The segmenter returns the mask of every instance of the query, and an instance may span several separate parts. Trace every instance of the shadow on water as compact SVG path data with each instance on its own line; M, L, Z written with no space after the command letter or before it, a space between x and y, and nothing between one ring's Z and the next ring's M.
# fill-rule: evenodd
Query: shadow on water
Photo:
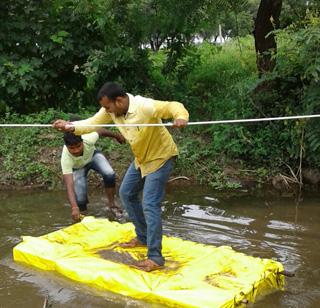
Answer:
M287 279L286 291L273 293L259 300L254 307L318 307L320 299L320 253L318 248L320 236L320 215L319 196L305 196L299 205L291 198L269 198L237 194L217 193L201 187L192 187L184 188L178 187L168 193L163 203L163 221L165 234L216 246L225 245L231 246L236 250L249 255L277 260L283 263L286 270L297 273L295 277ZM0 249L1 253L0 272L0 307L42 307L45 296L49 296L52 307L158 307L161 306L135 300L109 292L93 289L48 272L38 271L12 262L12 249L20 240L21 235L38 236L71 225L69 209L64 192L42 192L0 193L0 213L1 217L0 232ZM107 214L104 207L105 197L95 193L89 206L90 216L103 217Z

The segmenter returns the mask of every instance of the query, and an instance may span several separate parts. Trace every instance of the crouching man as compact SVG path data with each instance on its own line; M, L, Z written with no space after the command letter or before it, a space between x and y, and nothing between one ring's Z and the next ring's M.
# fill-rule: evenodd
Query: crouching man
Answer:
M122 211L115 203L115 195L116 179L115 172L106 158L101 152L96 149L95 144L100 137L108 137L116 139L120 143L124 143L125 141L122 135L121 135L102 128L94 132L80 136L73 135L75 134L68 132L64 133L64 145L61 158L61 166L65 184L66 186L68 199L71 206L71 216L74 221L80 221L80 213L85 214L87 210L88 198L88 185L87 177L90 170L93 170L102 176L107 198L107 208L117 217L121 216Z

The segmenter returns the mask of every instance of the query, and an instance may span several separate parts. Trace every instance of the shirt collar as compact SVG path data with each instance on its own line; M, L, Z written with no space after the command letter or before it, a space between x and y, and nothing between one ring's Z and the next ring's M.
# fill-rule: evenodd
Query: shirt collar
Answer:
M136 107L135 97L132 94L128 93L127 94L129 98L129 105L128 109L127 114L130 114L135 113L137 105Z

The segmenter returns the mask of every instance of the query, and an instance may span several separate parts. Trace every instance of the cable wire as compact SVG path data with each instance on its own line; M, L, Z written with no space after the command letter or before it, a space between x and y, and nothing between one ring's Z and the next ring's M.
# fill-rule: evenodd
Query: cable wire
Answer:
M225 120L204 121L192 122L188 122L187 126L196 125L206 125L229 124L246 123L271 121L290 120L300 119L319 118L320 114L316 114L314 115L287 116L276 117L262 118L243 119ZM145 127L168 126L173 126L173 122L168 122L164 123L148 123L116 124L77 124L76 127L139 127ZM53 127L53 124L13 124L7 123L9 124L0 124L0 127L4 127L8 128L13 127Z

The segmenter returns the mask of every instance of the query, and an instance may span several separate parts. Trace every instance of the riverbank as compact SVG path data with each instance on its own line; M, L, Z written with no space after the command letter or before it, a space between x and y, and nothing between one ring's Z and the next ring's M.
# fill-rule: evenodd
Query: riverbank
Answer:
M241 191L264 190L269 191L273 194L294 194L298 186L297 180L289 170L272 169L268 166L256 166L250 161L230 159L223 154L219 155L213 155L209 148L213 141L209 135L186 128L182 130L170 129L179 148L180 154L177 160L175 169L172 175L170 185L192 185L197 184L204 185L217 190ZM7 128L1 130L2 140L0 147L0 190L33 189L54 190L64 188L60 166L60 159L63 143L62 134L49 128L42 129L36 128ZM119 184L125 172L133 157L128 144L120 145L116 141L101 137L96 146L107 156L116 173ZM313 184L307 188L318 190L320 179L320 173L316 170L306 170L305 175L306 183ZM89 178L90 185L98 186L102 181L92 173Z

